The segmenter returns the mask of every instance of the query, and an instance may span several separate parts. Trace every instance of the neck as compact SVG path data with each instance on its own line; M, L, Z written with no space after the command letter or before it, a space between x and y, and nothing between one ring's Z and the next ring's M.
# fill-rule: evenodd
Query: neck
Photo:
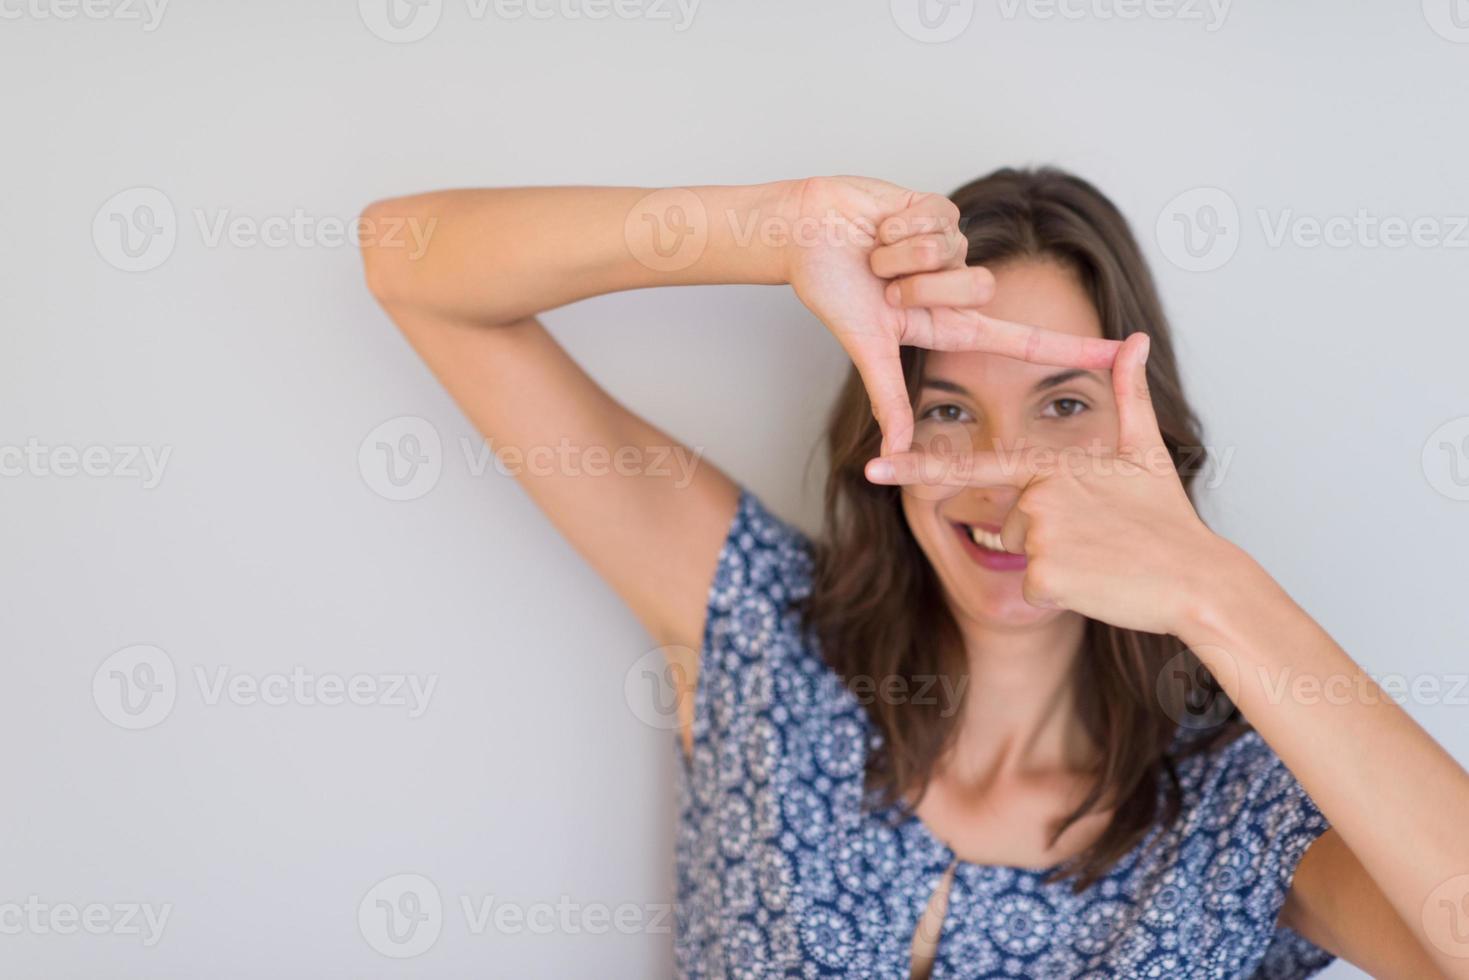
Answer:
M956 741L941 765L960 780L982 782L1004 775L1079 770L1090 766L1091 748L1076 712L1074 673L1084 639L1086 620L1070 612L1036 629L1021 631L999 631L957 616L970 671Z

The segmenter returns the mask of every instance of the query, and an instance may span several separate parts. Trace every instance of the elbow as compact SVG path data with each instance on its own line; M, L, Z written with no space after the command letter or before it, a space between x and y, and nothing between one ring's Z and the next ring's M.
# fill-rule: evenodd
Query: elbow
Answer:
M383 307L404 305L412 302L410 272L411 260L423 257L404 245L412 243L402 230L415 222L400 198L375 201L363 210L358 223L360 249L367 288Z

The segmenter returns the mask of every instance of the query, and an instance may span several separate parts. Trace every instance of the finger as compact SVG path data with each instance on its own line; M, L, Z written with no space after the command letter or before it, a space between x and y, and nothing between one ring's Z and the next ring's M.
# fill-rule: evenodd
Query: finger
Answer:
M995 295L995 280L993 274L983 267L966 267L915 275L909 275L889 283L885 291L885 298L890 305L905 307L975 307L990 302Z
M890 244L911 236L959 229L960 211L948 198L938 194L926 193L915 197L906 208L884 219L878 226L878 239L883 244Z
M957 454L911 451L885 455L866 464L865 473L870 482L883 485L935 487L1026 487L1044 472L1026 452L1008 453L984 452Z
M1012 507L1001 528L1000 536L1003 547L1008 552L1016 554L1025 554L1025 543L1029 526L1029 518L1017 507Z
M955 230L916 235L873 249L868 262L873 273L880 278L888 279L920 273L962 267L967 250L967 240Z
M1027 604L1040 609L1058 609L1063 608L1061 604L1044 592L1038 583L1036 574L1028 568L1022 580L1022 597Z
M1163 444L1146 377L1146 365L1151 341L1147 334L1135 333L1127 338L1117 356L1112 373L1114 393L1119 419L1119 448L1149 449Z
M998 319L971 309L935 308L932 336L924 345L936 350L969 350L1000 354L1029 362L1094 370L1111 369L1121 346L1117 341L1094 337L1084 337Z
M890 350L859 348L849 351L867 392L874 415L883 434L882 449L883 454L907 452L911 446L914 428L912 406L903 372L898 346L892 343Z

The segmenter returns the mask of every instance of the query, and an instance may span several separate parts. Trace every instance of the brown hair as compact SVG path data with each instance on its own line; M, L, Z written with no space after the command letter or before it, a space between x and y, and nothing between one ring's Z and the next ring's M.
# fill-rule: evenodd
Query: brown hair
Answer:
M829 459L823 539L816 552L816 577L806 609L830 666L850 683L856 678L893 678L914 691L935 678L958 678L968 671L959 631L936 574L906 524L899 488L873 485L864 477L864 464L879 453L881 438L864 385L853 369L830 414L825 440ZM970 265L996 265L1019 257L1058 260L1077 274L1099 315L1104 337L1120 340L1137 331L1151 336L1147 379L1163 439L1191 497L1193 480L1205 463L1199 425L1183 394L1169 329L1152 277L1122 214L1090 183L1056 169L1015 170L1006 168L967 184L950 196L960 211ZM1169 751L1186 705L1168 702L1169 684L1159 684L1160 672L1177 657L1192 658L1177 640L1088 620L1075 678L1080 719L1100 756L1094 784L1083 802L1053 828L1053 842L1082 815L1110 806L1115 810L1103 835L1063 869L1081 891L1137 846L1156 823L1173 821L1179 811L1180 796ZM956 736L958 711L935 698L912 698L898 704L891 698L863 699L882 740L868 757L867 786L883 804L905 801L905 791L927 787L937 761ZM916 397L926 357L923 350L904 347L902 358L911 399ZM1227 715L1207 745L1226 740L1243 730L1237 713L1226 704ZM1197 676L1197 661L1186 659L1191 676Z

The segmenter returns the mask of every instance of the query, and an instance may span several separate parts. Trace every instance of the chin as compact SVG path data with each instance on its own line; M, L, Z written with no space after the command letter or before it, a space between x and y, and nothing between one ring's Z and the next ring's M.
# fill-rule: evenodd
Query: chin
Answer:
M947 587L949 602L956 615L961 616L978 626L999 631L1030 629L1053 622L1065 614L1061 610L1040 608L1026 602L1020 589L1018 573L1010 573L1017 580L1013 583L957 582ZM941 573L942 580L951 577Z

